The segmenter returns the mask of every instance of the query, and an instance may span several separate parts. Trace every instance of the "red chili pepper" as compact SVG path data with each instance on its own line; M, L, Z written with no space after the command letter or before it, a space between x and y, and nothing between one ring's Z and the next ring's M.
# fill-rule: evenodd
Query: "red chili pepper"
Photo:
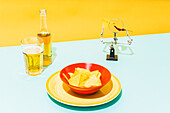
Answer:
M122 28L122 29L117 27L117 26L114 25L115 28L119 31L126 31L126 29Z

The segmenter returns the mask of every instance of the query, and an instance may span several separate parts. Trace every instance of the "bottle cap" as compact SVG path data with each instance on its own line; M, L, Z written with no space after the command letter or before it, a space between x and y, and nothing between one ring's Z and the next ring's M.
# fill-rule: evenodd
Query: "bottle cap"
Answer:
M40 16L46 16L46 10L45 9L41 9L40 12Z

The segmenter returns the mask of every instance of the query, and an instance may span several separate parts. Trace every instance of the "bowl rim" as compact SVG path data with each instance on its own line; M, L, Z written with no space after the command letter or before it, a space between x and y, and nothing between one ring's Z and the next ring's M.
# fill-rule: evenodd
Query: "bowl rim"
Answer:
M99 88L103 86L109 82L111 78L111 73L108 69L101 65L93 63L89 63L84 62L80 63L75 63L65 66L60 72L60 78L63 82L64 83L68 85L69 86L81 89L88 89ZM76 65L77 64L92 64L97 65L103 68L109 72L109 79L106 83L99 86L95 86L85 87L80 87L72 85L67 82L64 82L61 77L62 76L63 76L61 73L65 68L71 66L72 65ZM64 76L63 78L65 79ZM66 79L66 81L67 81L67 80Z

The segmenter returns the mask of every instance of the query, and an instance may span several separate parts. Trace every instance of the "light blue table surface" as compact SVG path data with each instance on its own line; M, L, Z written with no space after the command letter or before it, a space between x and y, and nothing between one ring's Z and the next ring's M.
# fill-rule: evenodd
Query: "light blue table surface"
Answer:
M93 40L73 41L69 42L65 42L53 43L53 61L52 65L48 66L41 75L35 76L30 76L25 73L24 61L20 46L4 47L0 48L0 106L0 113L73 113L80 112L85 113L89 112L100 113L142 113L170 113L170 32L165 34L144 35L138 36L131 36L134 40L132 45L119 45L115 46L119 59L118 61L106 61L106 55L109 50L109 46L101 43L99 39ZM68 106L55 102L54 102L48 97L46 89L46 82L49 77L54 73L60 70L70 64L77 63L79 62L87 62L100 64L109 69L111 73L115 75L120 81L122 86L122 95L118 101L112 101L107 104L95 107L85 108L80 108ZM126 38L119 38L120 40L122 39L126 41ZM110 38L105 40L111 40Z

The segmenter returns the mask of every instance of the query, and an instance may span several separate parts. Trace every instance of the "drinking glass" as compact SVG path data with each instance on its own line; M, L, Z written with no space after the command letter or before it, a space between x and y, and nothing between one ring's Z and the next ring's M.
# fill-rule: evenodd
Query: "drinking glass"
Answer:
M24 56L25 64L26 73L33 76L41 74L43 70L43 48L44 44L43 39L36 37L30 37L26 38L25 37L22 41L21 39L21 43L22 51Z

